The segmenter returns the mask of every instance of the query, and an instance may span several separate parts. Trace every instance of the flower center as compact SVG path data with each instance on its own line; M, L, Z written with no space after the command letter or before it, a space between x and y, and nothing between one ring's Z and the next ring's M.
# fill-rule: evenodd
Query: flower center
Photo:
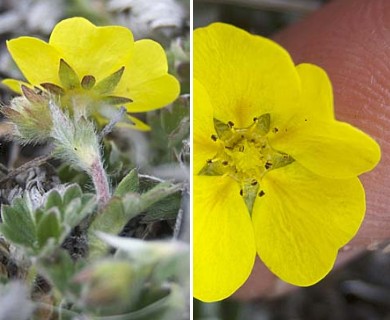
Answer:
M80 81L79 77L73 68L63 59L60 59L58 75L61 83L61 86L51 83L40 83L41 86L50 93L56 96L60 96L62 104L69 106L74 104L83 106L87 105L91 102L95 103L96 101L110 105L118 105L132 102L131 98L112 95L112 93L116 88L122 77L125 67L122 67L112 74L97 82L93 75L85 75Z
M253 123L249 126L245 128L236 128L233 122L224 123L214 118L214 126L217 134L210 137L217 144L217 153L212 159L208 159L205 165L199 173L199 175L226 175L237 181L240 185L240 195L243 196L250 211L252 210L253 203L256 196L263 197L265 194L260 185L262 179L268 171L276 169L287 165L295 161L291 156L273 149L269 144L267 136L270 130L270 114L264 114L259 117L253 119ZM273 132L277 132L276 127Z

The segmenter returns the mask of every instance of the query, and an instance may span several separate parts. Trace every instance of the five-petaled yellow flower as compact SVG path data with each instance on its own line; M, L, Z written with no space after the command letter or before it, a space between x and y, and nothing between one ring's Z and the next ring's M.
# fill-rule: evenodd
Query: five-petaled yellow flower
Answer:
M288 53L273 41L249 33L229 25L217 23L195 31L194 40L194 261L194 297L204 301L216 301L228 297L244 283L253 268L256 252L272 272L285 281L300 286L312 285L321 279L331 270L339 249L355 235L363 219L365 210L365 192L357 176L373 169L380 159L380 149L376 142L364 133L348 124L335 120L331 84L325 72L319 67L309 64L294 65Z
M29 84L12 79L7 79L2 82L15 91L21 93L21 84L37 87L59 97L63 108L85 108L86 114L92 114L99 119L111 117L116 111L111 106L124 105L128 112L144 112L162 107L172 102L179 95L179 83L168 71L166 55L162 47L154 41L145 39L134 42L132 32L125 27L113 26L97 27L84 18L76 17L61 21L55 26L48 43L34 37L22 37L8 41L7 46L14 60L22 72ZM141 121L129 115L125 120L129 126L142 130L149 129Z

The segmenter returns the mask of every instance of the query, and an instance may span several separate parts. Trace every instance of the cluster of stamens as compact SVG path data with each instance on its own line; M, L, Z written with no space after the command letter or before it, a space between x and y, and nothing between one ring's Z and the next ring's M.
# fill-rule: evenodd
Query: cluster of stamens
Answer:
M216 154L212 159L208 159L205 165L199 174L202 175L226 175L237 181L240 185L240 195L246 198L256 195L260 197L264 196L265 192L260 187L260 183L265 174L269 171L289 164L294 161L290 156L281 152L274 150L269 144L267 135L270 133L270 114L265 114L261 116L254 118L252 124L245 128L237 128L232 121L225 123L215 119L214 123L216 134L211 135L211 140L215 142L217 146L217 150ZM272 133L277 134L277 128L273 128Z

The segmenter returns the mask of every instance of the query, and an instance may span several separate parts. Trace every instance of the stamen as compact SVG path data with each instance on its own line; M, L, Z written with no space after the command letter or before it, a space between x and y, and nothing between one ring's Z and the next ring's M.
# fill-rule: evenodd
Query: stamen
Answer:
M222 160L222 165L227 166L228 165L228 161L224 160L223 162Z
M252 186L256 186L258 183L258 181L254 179L253 179L251 183Z
M227 123L230 128L233 128L234 127L234 123L232 121L228 121L228 123Z
M240 196L243 196L243 189L240 189Z
M211 135L211 139L214 141L218 141L216 140L218 139L216 135L212 134L214 135Z
M272 163L269 161L268 160L265 164L265 169L267 169L267 170L272 167Z
M266 193L262 190L261 190L258 195L260 197L264 196L265 194Z

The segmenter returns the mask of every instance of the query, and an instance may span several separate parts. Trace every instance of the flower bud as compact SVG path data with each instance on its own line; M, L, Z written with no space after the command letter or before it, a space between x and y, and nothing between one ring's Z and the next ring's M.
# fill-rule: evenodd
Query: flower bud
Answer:
M42 143L47 141L50 137L50 133L52 129L52 122L49 108L48 107L48 97L45 96L25 86L22 86L23 96L17 97L10 101L10 105L3 108L1 111L14 126L15 136L23 143Z

